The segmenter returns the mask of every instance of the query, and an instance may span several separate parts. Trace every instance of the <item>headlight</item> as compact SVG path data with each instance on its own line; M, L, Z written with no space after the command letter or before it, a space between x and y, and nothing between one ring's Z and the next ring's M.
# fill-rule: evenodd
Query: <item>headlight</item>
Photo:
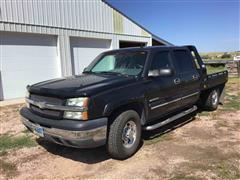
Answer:
M66 105L67 106L76 106L84 108L82 109L87 109L88 103L88 98L84 97L85 98L72 98L67 100ZM64 114L64 118L70 119L83 120L87 120L88 118L88 114L87 110L83 112L77 112L65 111Z
M83 107L87 107L88 99L89 98L70 98L72 99L68 99L66 105L69 106L76 106Z

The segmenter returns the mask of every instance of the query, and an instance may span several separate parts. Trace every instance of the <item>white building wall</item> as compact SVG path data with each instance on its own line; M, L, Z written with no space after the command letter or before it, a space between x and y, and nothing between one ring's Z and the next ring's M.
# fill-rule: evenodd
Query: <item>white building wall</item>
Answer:
M100 0L0 0L0 34L1 36L1 31L27 33L48 34L58 36L58 45L59 57L61 61L62 73L63 76L72 75L73 64L72 64L70 48L70 37L79 37L90 38L109 39L112 41L112 49L119 48L119 40L125 41L144 42L151 46L151 35L147 33L143 33L144 30L126 17L120 14L114 9L102 1ZM114 22L120 23L120 31L114 27ZM117 12L120 16L114 17L114 16Z
M60 28L79 30L91 31L96 32L115 33L114 26L114 20L113 13L117 11L112 8L101 0L1 0L0 3L1 18L0 21L5 22L19 24L33 25ZM121 15L123 21L124 31L118 34L124 34L138 36L146 36L150 37L152 35L146 34L142 34L141 29L143 29L126 17Z
M2 21L15 23L28 24L66 28L90 30L97 30L103 32L113 32L113 28L112 21L112 8L109 8L106 4L99 0L42 0L1 0L0 2Z
M112 41L112 47L110 48L115 49L119 48L119 41L126 41L143 42L147 43L148 46L151 46L152 41L151 37L132 36L130 35L123 35L108 33L102 33L89 31L77 30L61 28L49 27L43 26L29 25L12 23L0 22L0 36L2 35L1 31L9 32L30 33L45 34L52 35L56 35L58 38L58 43L59 57L61 61L62 73L63 77L64 76L72 75L73 63L72 65L70 46L70 37L80 37L89 38L108 39Z
M12 32L21 34L28 33L39 35L53 35L57 40L57 57L61 63L61 76L68 76L74 74L73 54L71 54L71 43L70 39L93 38L107 40L111 40L111 45L110 49L119 49L119 41L125 41L142 42L147 44L147 46L152 46L152 35L147 32L141 27L125 16L101 0L0 0L0 36L4 36L6 32ZM0 101L4 97L2 88L1 75L2 68L0 63ZM2 52L0 47L0 61L1 59Z

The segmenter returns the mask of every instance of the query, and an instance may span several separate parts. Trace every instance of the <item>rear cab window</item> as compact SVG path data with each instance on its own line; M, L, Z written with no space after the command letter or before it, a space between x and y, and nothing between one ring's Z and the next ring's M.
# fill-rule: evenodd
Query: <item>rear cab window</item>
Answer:
M189 51L182 49L178 49L180 50L173 50L173 55L175 59L174 64L175 62L176 67L178 72L182 74L184 73L188 73L191 72L196 71L196 67L190 54L189 55Z

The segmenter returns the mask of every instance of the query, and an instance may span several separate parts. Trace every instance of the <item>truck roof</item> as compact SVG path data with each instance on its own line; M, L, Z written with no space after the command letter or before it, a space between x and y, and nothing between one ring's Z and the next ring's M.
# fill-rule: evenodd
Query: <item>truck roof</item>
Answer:
M188 48L189 46L193 46L192 45L176 46L167 46L163 45L165 46L151 46L139 47L135 47L123 48L114 50L106 51L108 53L120 52L124 52L127 51L125 52L134 51L149 50L162 49L166 49L181 48Z

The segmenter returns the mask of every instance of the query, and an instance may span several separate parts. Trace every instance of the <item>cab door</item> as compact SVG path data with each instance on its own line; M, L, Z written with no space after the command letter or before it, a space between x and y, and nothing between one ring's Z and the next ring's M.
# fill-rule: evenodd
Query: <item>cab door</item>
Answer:
M200 86L201 84L199 71L197 69L193 58L190 51L189 50L184 48L185 49L177 49L173 50L173 55L174 59L173 61L176 67L177 72L179 75L181 86L179 87L179 91L181 94L181 100L180 102L182 107L187 106L189 106L195 103L199 99L200 91Z
M146 95L148 103L148 107L149 109L148 114L149 120L153 120L157 118L159 118L173 111L179 107L178 103L180 95L179 92L179 88L181 84L175 82L177 78L177 74L175 73L169 76L149 77L148 78L147 95ZM172 58L171 53L169 50L164 50L160 51L156 51L153 55L149 71L153 70L157 70L161 69L170 68L174 70L175 68L172 62Z

